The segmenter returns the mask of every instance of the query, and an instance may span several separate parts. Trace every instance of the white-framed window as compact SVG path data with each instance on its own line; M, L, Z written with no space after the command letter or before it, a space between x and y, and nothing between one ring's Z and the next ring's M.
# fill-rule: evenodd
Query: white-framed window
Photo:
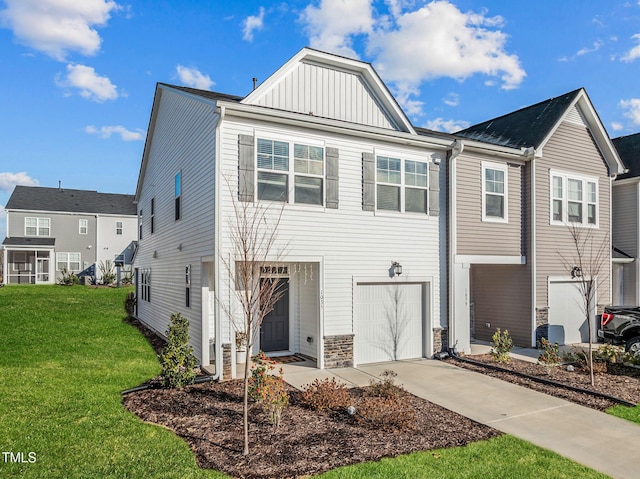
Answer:
M84 235L88 234L88 220L86 219L79 219L79 234Z
M25 271L31 271L31 263L27 262L27 256L26 252L13 252L12 263L12 271L16 272Z
M181 174L180 170L175 176L175 220L178 221L181 217L181 193L182 187ZM153 203L153 198L152 201Z
M380 153L376 155L376 206L377 210L421 213L426 214L428 210L428 162L415 159L410 159L397 155Z
M140 272L140 295L142 300L145 301L150 302L150 297L151 275L151 269L141 269Z
M58 252L56 255L56 268L59 272L65 269L70 272L81 272L81 253L74 253Z
M150 207L150 232L152 235L155 231L155 198L151 198Z
M25 236L50 236L50 218L25 217Z
M550 224L560 225L571 224L598 227L598 179L590 177L551 171L550 176Z
M121 221L116 221L115 224L115 231L116 235L123 235L123 222Z
M138 221L139 237L138 235L139 240L142 240L143 236L143 211L141 208L139 211L138 217Z
M498 163L482 162L482 221L495 222L508 222L508 165Z
M292 141L268 138L269 134L264 137L258 137L256 146L258 199L272 201L282 201L294 204L323 205L324 199L325 149L323 145L312 141Z
M186 265L185 270L185 306L190 309L191 298L190 294L191 286L191 265Z

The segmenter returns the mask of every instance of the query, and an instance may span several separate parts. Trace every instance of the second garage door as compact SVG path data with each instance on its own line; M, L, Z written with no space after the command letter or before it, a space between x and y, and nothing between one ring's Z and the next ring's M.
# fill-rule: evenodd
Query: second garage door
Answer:
M425 341L425 310L427 289L424 283L359 283L357 287L356 312L354 331L355 360L357 364L388 361L424 357Z
M557 342L560 344L571 344L584 342L588 342L588 329L584 311L583 299L577 283L572 281L555 281L549 283L549 329L548 338L551 343Z

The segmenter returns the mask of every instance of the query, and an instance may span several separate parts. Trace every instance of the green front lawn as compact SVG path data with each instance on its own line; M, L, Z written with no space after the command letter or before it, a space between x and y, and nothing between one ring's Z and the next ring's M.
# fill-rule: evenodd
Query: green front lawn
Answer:
M25 463L12 463L8 454L0 454L0 478L160 478L227 477L215 471L205 471L198 468L193 455L186 443L164 428L144 423L121 406L121 391L140 384L159 373L158 362L151 348L135 328L123 322L123 301L128 289L94 289L81 286L66 287L56 286L7 286L0 289L0 452L12 453L15 460L20 452ZM534 478L605 477L555 454L509 436L503 436L493 440L453 449L413 454L402 457L337 469L322 476L328 478L368 478L465 477ZM29 463L30 458L29 453L35 453L35 462Z
M634 407L628 407L620 405L609 408L606 412L615 416L640 424L640 404L638 404Z

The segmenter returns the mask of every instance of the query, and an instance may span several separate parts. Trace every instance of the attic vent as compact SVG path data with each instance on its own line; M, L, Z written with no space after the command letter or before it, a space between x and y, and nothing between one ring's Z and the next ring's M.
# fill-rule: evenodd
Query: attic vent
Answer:
M587 127L587 123L584 117L578 108L579 107L575 106L569 110L565 118L567 122Z

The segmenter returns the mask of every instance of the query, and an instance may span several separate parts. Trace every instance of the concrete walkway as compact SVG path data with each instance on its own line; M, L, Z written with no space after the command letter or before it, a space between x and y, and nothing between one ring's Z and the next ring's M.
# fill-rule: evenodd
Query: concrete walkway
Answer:
M555 452L570 459L616 478L640 478L640 462L637 443L640 433L640 425L557 398L452 365L451 363L425 359L365 365L354 368L345 368L321 370L315 368L315 363L307 362L283 365L285 381L298 388L309 384L316 378L335 378L351 386L364 386L387 369L397 372L396 383L404 386L409 392L477 421Z

